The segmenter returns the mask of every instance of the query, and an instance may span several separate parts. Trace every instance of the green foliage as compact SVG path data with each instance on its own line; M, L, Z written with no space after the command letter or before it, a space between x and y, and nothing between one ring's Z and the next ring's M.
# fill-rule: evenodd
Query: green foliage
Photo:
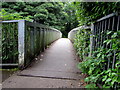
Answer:
M32 19L30 19L30 16L26 17L21 16L19 13L9 13L7 12L3 9L1 9L0 13L0 17L3 21L8 20L19 20L24 19L30 21L32 21Z
M12 60L15 64L16 62L16 61L18 58L18 38L17 40L18 36L17 25L16 23L12 23L8 24L2 24L2 63L10 63L11 61L9 60ZM1 16L2 20L18 20L24 18L17 13L13 13L15 14L11 13L12 14L7 13L3 8L0 13L0 18ZM7 31L8 30L10 31Z
M90 40L89 41L90 34L90 30L88 30L81 28L77 33L75 37L74 44L75 49L76 47L77 53L82 61L83 60L84 60L87 55L88 57L89 50L90 52L89 48Z
M93 22L102 17L114 12L120 12L120 2L74 2L73 4L76 9L77 20L78 19L79 20L79 24L81 25L88 24L86 25L91 24L91 22Z
M86 88L93 88L91 89L95 90L93 89L98 87L94 84L89 84L84 87Z
M2 58L1 56L2 60L2 63L12 63L10 62L14 63L17 63L18 57L18 26L17 28L18 24L16 23L3 23L2 26ZM9 13L7 12L3 9L1 9L0 14L0 18L5 21L6 20L17 20L24 19L30 21L31 21L30 16L26 17L21 16L19 13Z
M29 18L32 21L38 22L45 25L50 26L57 29L62 31L65 36L67 36L67 34L71 29L75 28L78 24L77 18L75 14L75 8L71 6L71 3L63 2L65 3L61 2L5 2L3 3L2 4L2 8L6 11L10 13L19 13L20 16L22 16L22 18L27 19Z
M15 64L17 59L18 61L18 34L17 27L17 23L11 23L9 24L5 23L7 24L2 24L2 63L10 63L11 61L12 60Z
M61 22L64 22L64 26L66 26L64 28L66 32L62 32L65 33L66 35L70 32L69 31L78 26L79 23L78 22L77 18L75 14L76 9L74 8L73 4L69 3L65 3L64 8L64 12L62 13L66 16L64 18L63 16L63 21Z
M120 84L120 78L119 80L120 74L120 60L119 62L120 56L120 30L116 32L111 31L107 32L107 36L108 35L111 37L103 42L105 43L103 44L109 45L111 42L112 44L111 48L108 49L103 47L98 48L97 50L93 52L93 56L89 57L86 57L84 61L78 64L78 68L84 73L88 74L90 76L86 78L85 81L89 83L95 83L102 82L103 86L103 88L114 88L114 86L116 83ZM115 61L113 66L113 61L112 59L114 58L110 58L114 54L111 53L116 52L115 54L116 58L116 63ZM112 64L109 67L107 66L109 62L109 64ZM107 59L109 58L112 60ZM78 39L80 39L79 37ZM79 43L81 43L80 41ZM120 88L119 86L118 88Z
M98 48L97 50L93 52L93 56L89 57L86 57L85 53L83 52L87 51L86 53L90 52L89 51L89 45L86 46L85 45L87 37L84 32L82 33L79 31L77 35L75 40L74 45L77 51L77 53L83 61L82 62L78 64L78 68L84 73L88 74L90 76L85 79L86 82L94 84L93 85L94 88L95 84L93 83L98 83L98 82L103 84L103 88L112 88L114 87L116 83L120 84L118 76L119 78L120 76L120 67L118 66L120 62L119 60L120 58L120 31L115 32L111 31L104 33L104 36L109 36L110 38L106 40L105 40L103 44L106 45L107 48L103 47ZM120 12L120 2L73 2L73 5L76 10L77 20L78 20L80 25L89 25L94 22L98 19L111 13L116 12ZM116 60L115 61L113 65L113 53L115 53ZM91 85L91 84L87 86L88 89ZM110 46L111 42L112 44L111 49ZM101 34L103 34L102 32ZM95 37L97 37L96 35ZM89 42L87 43L89 44ZM120 88L119 86L118 88Z
M2 19L3 20L18 20L24 18L17 13L11 13L11 14L6 12L3 8L0 12L0 16Z

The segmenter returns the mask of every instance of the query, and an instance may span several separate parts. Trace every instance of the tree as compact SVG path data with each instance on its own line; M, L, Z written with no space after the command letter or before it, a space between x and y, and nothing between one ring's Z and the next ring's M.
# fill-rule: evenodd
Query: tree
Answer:
M2 8L6 11L10 13L16 13L16 12L20 14L20 15L24 17L28 17L28 18L33 20L34 22L38 22L42 24L50 26L59 30L63 32L64 35L62 36L67 36L67 34L71 29L75 28L78 24L77 19L75 13L75 8L71 6L71 3L55 2L36 2L38 3L34 2L5 2L3 3L2 4Z
M91 22L93 22L102 17L114 12L120 12L120 2L74 2L73 4L76 9L76 13L78 21L79 21L80 25L87 24L89 24L90 26Z

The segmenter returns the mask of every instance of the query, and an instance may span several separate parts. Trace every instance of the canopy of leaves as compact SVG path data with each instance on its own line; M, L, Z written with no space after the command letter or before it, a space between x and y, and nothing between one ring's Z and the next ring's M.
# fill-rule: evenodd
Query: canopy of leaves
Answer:
M34 21L35 22L39 22L39 23L47 25L62 31L65 36L67 36L67 34L71 29L75 28L78 24L78 23L75 13L75 8L71 6L71 4L70 3L56 2L5 2L3 3L2 4L2 8L6 11L10 13L19 13L20 15L20 16L24 17L28 17Z
M73 4L76 9L76 13L78 21L79 21L80 25L87 24L91 24L91 22L93 22L102 17L114 12L120 12L120 2L74 2Z

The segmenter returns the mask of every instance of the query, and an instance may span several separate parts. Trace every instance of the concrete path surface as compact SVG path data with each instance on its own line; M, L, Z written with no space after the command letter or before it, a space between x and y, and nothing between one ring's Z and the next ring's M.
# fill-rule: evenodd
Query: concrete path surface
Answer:
M78 61L76 54L75 56L75 51L72 44L69 39L65 38L61 38L53 43L48 49L46 49L44 53L40 54L32 64L26 69L22 71L15 74L3 82L3 88L83 88L84 86L83 77L80 73L80 70L77 69L77 65Z

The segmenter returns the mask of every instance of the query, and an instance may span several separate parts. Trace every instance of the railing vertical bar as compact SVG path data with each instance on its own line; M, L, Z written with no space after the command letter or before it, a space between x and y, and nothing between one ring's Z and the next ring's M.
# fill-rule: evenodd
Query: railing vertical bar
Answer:
M24 56L24 48L25 44L24 46L25 42L24 44L25 32L25 21L24 20L20 20L18 23L18 44L19 58L19 67L20 69L24 68L24 63L25 65L24 60L25 57Z
M100 49L100 23L99 21L98 30L98 46Z
M95 24L94 34L95 38L94 36L95 43L94 41L94 50L96 50L96 26Z
M101 46L103 46L103 21L101 21L102 25L101 36Z
M40 52L42 52L42 30L41 26L39 32L40 36L39 34L40 38Z
M101 43L102 36L101 31L102 33L102 22L100 22L100 48L102 45L102 41Z
M3 51L2 46L2 39L3 41L2 36L2 30L3 26L2 28L2 23L0 23L0 65L2 65L2 49ZM1 74L0 77L0 83L2 83L3 77L3 74L1 69L0 74ZM1 90L2 90L2 84L1 85Z
M112 68L114 68L116 59L115 56L116 56L115 53L116 55L116 50L114 50L113 55ZM112 26L113 24L112 29L114 32L115 28L115 17L113 17L113 21Z
M92 52L94 47L93 37L94 39L93 35L94 35L93 31L94 33L94 24L91 24L91 31L92 33L90 35L90 51L89 56L92 56Z
M42 51L44 51L44 42L45 36L44 38L45 34L44 31L45 33L44 28L42 28Z
M107 20L108 22L108 18L106 21L105 19L105 40L107 40L107 34L108 24ZM107 44L105 44L106 49L107 48Z
M118 17L117 29L117 32L120 28L120 14Z
M106 40L105 39L106 36L104 35L106 35L105 30L106 32L105 27L105 20L103 20L104 24L103 22L103 41L102 43L103 43L103 46L105 49L105 45L103 42Z
M111 68L110 67L110 55L108 58L108 62L107 69ZM110 17L108 20L108 32L110 29ZM109 36L107 34L107 39L109 39ZM106 46L109 48L110 48L110 46ZM111 53L110 51L109 54Z
M97 23L96 28L96 51L98 47L98 29L99 23Z

